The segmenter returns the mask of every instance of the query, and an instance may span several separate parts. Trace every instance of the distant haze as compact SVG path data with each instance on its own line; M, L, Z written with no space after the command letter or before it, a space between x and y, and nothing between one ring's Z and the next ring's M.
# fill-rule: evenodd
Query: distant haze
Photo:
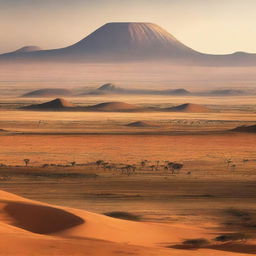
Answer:
M64 47L72 44L78 41L103 24L113 21L133 21L152 22L157 24L173 34L174 36L186 45L198 51L208 53L229 53L237 51L256 52L256 43L255 28L256 22L255 18L256 0L224 0L220 1L212 0L136 0L93 0L46 0L42 1L34 0L0 0L0 32L1 40L0 53L12 51L27 45L37 45L44 49L48 49Z

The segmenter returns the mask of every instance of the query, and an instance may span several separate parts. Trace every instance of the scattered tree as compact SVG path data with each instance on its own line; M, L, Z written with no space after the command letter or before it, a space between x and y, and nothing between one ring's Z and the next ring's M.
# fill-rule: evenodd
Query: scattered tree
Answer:
M30 159L26 159L22 160L25 162L26 167L27 167L30 161Z
M71 166L73 166L73 167L77 164L75 163L77 162L74 161L70 162Z
M103 160L97 160L96 163L96 164L99 168L104 162Z

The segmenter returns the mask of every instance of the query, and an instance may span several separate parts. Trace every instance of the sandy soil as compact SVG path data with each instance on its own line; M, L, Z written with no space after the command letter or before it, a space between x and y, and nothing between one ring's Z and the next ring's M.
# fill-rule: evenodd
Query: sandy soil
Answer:
M1 191L0 218L1 224L0 231L3 235L1 241L1 255L29 255L38 254L39 250L41 255L84 255L84 253L91 255L121 255L165 255L233 255L232 248L239 247L239 243L235 245L229 244L222 244L222 248L216 244L210 245L215 249L189 250L171 249L171 245L179 242L184 236L193 238L202 237L210 238L212 235L205 230L194 226L182 225L175 225L137 222L122 220L70 208L65 208L52 206L24 199L20 197ZM247 246L247 251L256 248L252 240ZM242 252L235 255L244 255ZM240 248L245 247L244 243Z
M98 113L18 111L17 108L26 104L37 102L32 99L4 99L0 105L0 189L10 193L0 191L0 255L6 256L49 255L92 255L142 255L181 255L216 256L256 254L255 234L256 212L255 195L256 191L255 152L255 133L237 133L226 131L237 126L255 124L256 120L254 98L244 98L236 105L236 98L203 98L191 97L189 100L211 106L217 110L213 113ZM149 100L149 98L131 97L127 102L144 106L155 105L165 107L187 102L188 98L179 97L172 100L162 97ZM105 216L119 211L136 217L138 221L131 221ZM173 174L165 169L167 162L178 162L184 165L181 171ZM130 127L126 125L137 120L157 124L157 126L139 127ZM87 101L81 100L84 105L94 104L106 101L96 97ZM127 165L136 166L135 171L129 175L121 170ZM215 237L228 234L238 237L216 242ZM110 168L95 164L97 160L104 160ZM30 159L29 163L26 167L24 159ZM182 242L193 239L189 245ZM25 199L14 195L14 193L30 199ZM147 159L145 166L140 163ZM74 103L79 103L80 99L76 99Z

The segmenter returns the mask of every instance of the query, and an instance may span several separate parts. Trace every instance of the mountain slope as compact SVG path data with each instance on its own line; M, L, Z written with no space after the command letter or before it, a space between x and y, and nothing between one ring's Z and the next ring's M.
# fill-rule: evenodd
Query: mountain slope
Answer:
M174 64L205 65L222 65L241 66L256 65L256 54L252 54L241 52L237 52L233 54L223 55L211 55L198 52L186 46L180 42L172 35L157 25L150 23L126 22L120 23L107 23L80 41L70 46L60 49L37 51L9 53L0 55L0 60L5 61L13 61L17 60L24 61L50 61L73 62L107 62L148 61L166 61Z

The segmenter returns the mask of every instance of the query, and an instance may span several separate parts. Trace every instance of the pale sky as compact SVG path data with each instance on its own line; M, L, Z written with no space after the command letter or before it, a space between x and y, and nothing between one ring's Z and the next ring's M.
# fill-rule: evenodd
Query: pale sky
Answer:
M228 53L239 51L256 52L256 0L0 0L0 53L11 51L26 45L37 45L45 49L58 48L67 46L80 40L107 22L126 22L132 21L156 23L165 29L186 45L196 50L207 53Z

